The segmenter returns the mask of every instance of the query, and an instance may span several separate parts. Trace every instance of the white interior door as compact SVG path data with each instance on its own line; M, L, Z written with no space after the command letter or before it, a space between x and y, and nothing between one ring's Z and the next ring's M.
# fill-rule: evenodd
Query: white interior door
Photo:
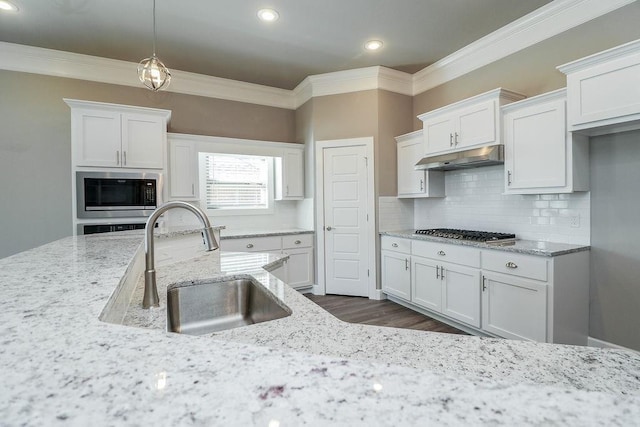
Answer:
M324 205L325 271L326 293L356 296L368 296L368 254L369 242L367 230L367 162L365 145L323 148L324 167L323 171Z

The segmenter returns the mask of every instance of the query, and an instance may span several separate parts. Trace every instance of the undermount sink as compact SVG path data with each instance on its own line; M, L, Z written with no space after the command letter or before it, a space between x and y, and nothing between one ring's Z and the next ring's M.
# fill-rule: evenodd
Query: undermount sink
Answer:
M176 283L169 286L167 290L167 328L171 332L193 335L201 335L214 332L279 319L291 315L291 310L283 304L266 289L250 276L235 276L231 278L226 277L204 280Z

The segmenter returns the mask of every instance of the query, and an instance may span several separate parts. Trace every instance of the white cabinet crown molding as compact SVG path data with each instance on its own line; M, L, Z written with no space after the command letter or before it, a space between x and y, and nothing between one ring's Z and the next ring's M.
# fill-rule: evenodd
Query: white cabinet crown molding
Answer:
M518 101L524 99L525 95L503 88L498 88L491 90L462 100L416 116L422 121L430 117L457 110L482 102L482 101L500 98L510 102Z
M527 98L507 104L501 107L501 110L503 114L515 109L518 109L532 104L536 104L550 100L554 100L559 98L566 97L566 88L562 88L553 91Z
M613 60L635 53L640 53L640 39L638 39L610 49L590 55L589 56L555 67L564 74L572 73L578 71Z
M169 122L172 114L171 110L167 110L161 109L119 104L107 103L91 101L63 98L63 101L72 108L81 108L98 109L104 111L111 111L121 113L141 113L153 115L157 115L164 118L165 122Z

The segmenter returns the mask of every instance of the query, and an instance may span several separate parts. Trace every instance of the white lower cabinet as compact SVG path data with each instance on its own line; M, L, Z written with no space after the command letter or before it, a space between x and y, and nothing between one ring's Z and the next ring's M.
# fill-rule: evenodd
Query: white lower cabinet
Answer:
M410 255L385 250L381 252L382 266L382 290L386 293L410 301L411 299L411 284Z
M482 328L488 332L507 338L538 341L539 342L547 342L547 284L539 283L501 274L484 272L483 277L482 310Z
M289 255L289 259L284 262L279 268L269 271L274 275L296 289L307 288L313 285L314 281L314 263L313 234L296 234L296 235L252 237L233 239L225 239L221 241L221 248L225 251L250 252L270 252L281 253Z
M440 279L440 267L435 261L425 258L417 256L411 256L411 274L412 302L421 307L438 312L442 312L442 282Z
M478 328L480 327L480 272L476 269L466 267L442 264L441 267L441 280L443 281L442 302L442 314L462 322Z
M466 246L382 236L382 289L385 294L403 300L409 308L424 309L439 319L458 327L466 326L471 331L505 338L569 344L586 345L588 333L589 286L589 251L569 253L554 257L530 255L499 250L474 248Z

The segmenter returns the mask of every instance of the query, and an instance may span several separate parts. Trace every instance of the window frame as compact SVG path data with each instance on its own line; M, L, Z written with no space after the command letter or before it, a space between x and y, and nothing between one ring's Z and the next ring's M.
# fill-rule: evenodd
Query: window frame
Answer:
M275 193L274 156L256 154L202 151L198 153L198 175L201 206L208 216L217 217L247 215L255 215L274 214ZM207 183L206 176L206 155L235 156L262 157L267 159L267 208L227 208L211 209L207 207L206 190Z

